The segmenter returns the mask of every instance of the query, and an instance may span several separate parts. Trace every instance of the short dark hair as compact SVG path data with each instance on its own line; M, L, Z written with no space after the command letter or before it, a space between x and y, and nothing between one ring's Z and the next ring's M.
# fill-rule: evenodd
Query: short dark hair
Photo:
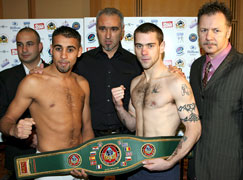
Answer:
M206 3L199 9L198 14L198 23L199 25L201 16L206 15L213 15L220 12L223 13L226 19L228 27L229 26L231 26L232 22L232 15L231 10L224 4L226 3L216 1L214 2L210 2Z
M53 32L52 37L52 42L53 44L53 40L55 36L60 35L61 35L67 38L73 38L77 39L80 46L81 46L81 37L79 33L79 32L74 29L70 27L64 26L62 26L58 28Z
M101 10L97 13L96 20L96 24L98 24L98 20L100 16L104 14L109 16L114 15L115 15L119 16L121 24L121 27L125 26L124 25L124 17L123 15L118 9L114 8L105 8Z
M159 41L159 45L160 44L163 42L163 33L161 29L156 25L152 23L146 23L142 24L135 29L134 34L134 44L136 41L136 34L140 32L141 33L143 33L156 32L158 41Z
M42 42L40 41L40 37L37 31L29 27L25 27L21 29L20 29L17 34L17 35L22 32L33 32L35 35L38 43Z

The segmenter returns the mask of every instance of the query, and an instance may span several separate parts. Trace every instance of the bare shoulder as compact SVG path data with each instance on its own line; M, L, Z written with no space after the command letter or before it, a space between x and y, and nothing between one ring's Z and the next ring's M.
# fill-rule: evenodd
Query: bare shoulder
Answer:
M88 83L87 79L82 76L77 74L73 72L72 71L72 76L76 79L78 83L81 83L88 84Z
M136 86L141 80L144 76L144 73L142 73L142 74L134 78L131 83L131 88L132 90L135 86L136 88Z
M85 91L87 91L88 90L89 92L89 84L87 80L87 79L82 76L77 74L73 72L72 71L72 75L76 80L81 88Z
M169 73L168 79L167 80L167 84L170 89L172 93L177 94L181 94L182 96L187 95L188 95L192 94L192 90L190 85L188 81L183 77L182 76L177 74L178 73Z
M36 74L30 74L26 76L21 82L21 84L24 84L26 86L31 86L35 87L39 86L41 81L46 79L46 75Z

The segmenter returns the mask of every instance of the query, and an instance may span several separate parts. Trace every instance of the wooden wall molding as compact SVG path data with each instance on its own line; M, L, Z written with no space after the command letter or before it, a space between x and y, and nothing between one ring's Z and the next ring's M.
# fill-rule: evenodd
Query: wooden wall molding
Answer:
M36 18L36 1L34 0L28 0L28 18L32 19L30 18Z
M3 7L2 0L0 0L0 19L3 19Z

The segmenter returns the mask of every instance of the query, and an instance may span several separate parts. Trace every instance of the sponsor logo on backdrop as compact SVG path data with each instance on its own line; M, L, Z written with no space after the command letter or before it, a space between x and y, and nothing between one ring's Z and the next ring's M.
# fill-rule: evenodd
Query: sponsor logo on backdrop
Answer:
M176 52L178 56L180 56L184 54L184 47L182 46L180 46L176 48Z
M9 26L1 25L0 28L7 28Z
M16 43L16 35L14 35L11 41L13 42L11 43Z
M145 20L144 19L140 19L139 21L139 25L138 26L141 24L145 23Z
M180 19L176 21L175 25L177 29L185 29L186 25L185 20L181 19Z
M199 51L197 47L193 45L191 45L189 50L187 52L188 54L193 55L199 54Z
M30 26L30 22L23 22L24 27L29 27Z
M185 64L184 65L184 60L180 58L181 59L176 60L175 65L175 66L179 68L183 68Z
M173 21L163 21L162 24L162 28L173 28Z
M197 19L195 19L192 21L191 22L189 26L191 28L193 28L197 26Z
M38 23L34 24L34 29L36 30L40 30L45 29L45 27L44 23Z
M88 42L91 43L95 42L96 41L96 37L95 33L91 33L87 35Z
M151 23L152 23L156 25L158 24L158 20L156 19L151 19Z
M95 47L87 47L86 50L87 51L97 48Z
M189 40L192 42L196 42L198 38L197 39L197 34L193 33L192 32L189 36Z
M125 35L124 39L125 37L125 41L133 41L133 34L129 32Z
M1 62L1 67L3 68L9 64L10 63L8 59L6 59Z
M1 50L0 53L6 53L10 51L5 50Z
M88 25L88 29L90 29L96 25L96 20L95 19L91 19L93 20L89 21Z
M72 27L73 29L78 30L80 29L80 23L78 22L73 22Z
M163 61L166 66L172 65L172 60L165 60Z
M17 49L11 49L11 55L17 55Z
M53 31L54 30L57 28L56 25L56 23L52 21L51 22L47 22L47 30Z
M51 42L52 40L52 34L48 34L49 41Z
M127 23L126 22L125 27L129 27L135 25L132 23Z
M18 27L18 22L14 21L12 22L12 26L10 26L10 29L14 32L18 31L22 28L19 26Z
M62 24L62 26L65 26L69 27L69 25L68 21L65 20Z
M21 63L18 59L14 59L11 65L13 67Z
M178 32L177 34L176 32L177 38L177 42L179 43L183 43L184 41L184 33L180 32Z
M6 34L1 34L0 37L0 44L7 44L8 42L8 38Z
M49 57L52 57L51 50L49 47L47 50Z

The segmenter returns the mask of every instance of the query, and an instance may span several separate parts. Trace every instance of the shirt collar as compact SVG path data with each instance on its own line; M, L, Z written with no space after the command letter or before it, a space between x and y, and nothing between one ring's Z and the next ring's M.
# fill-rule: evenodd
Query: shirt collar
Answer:
M24 64L23 65L26 75L28 75L30 71ZM42 58L37 65L38 68L42 62Z
M213 59L209 59L211 58L207 55L206 56L206 61L205 65L206 64L210 61L211 61L212 67L216 70L223 61L230 51L232 47L230 43L228 43L228 46L220 53L215 57Z

